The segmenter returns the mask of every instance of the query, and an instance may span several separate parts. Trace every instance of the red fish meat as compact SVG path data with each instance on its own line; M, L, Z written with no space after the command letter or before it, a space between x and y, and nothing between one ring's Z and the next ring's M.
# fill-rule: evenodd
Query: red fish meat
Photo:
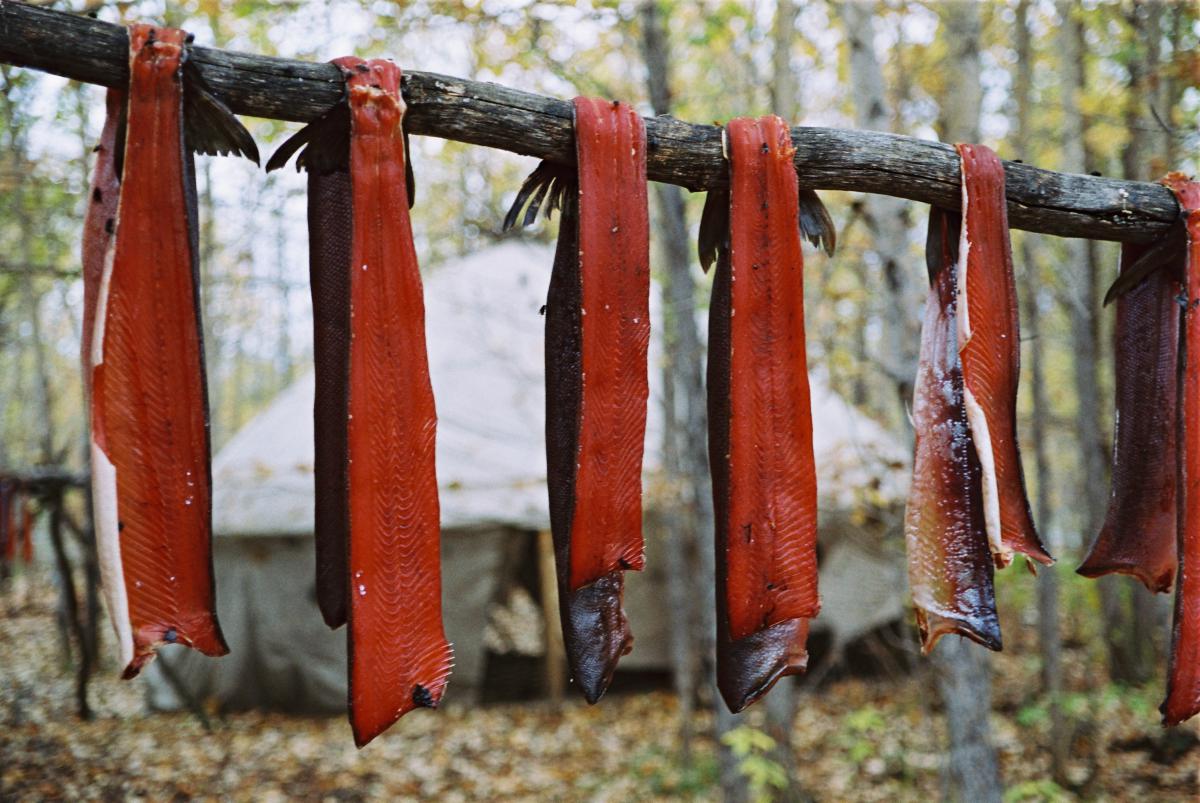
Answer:
M1168 253L1142 281L1117 300L1115 334L1116 416L1110 501L1103 525L1077 573L1091 578L1110 573L1124 573L1138 578L1150 591L1165 592L1171 589L1177 565L1176 454L1176 410L1179 322L1180 264ZM1125 244L1122 249L1121 273L1129 272L1154 249L1147 245Z
M1178 571L1166 698L1160 708L1165 726L1175 725L1200 713L1200 426L1196 422L1200 421L1200 211L1200 182L1190 180L1181 174L1172 173L1162 181L1176 194L1186 223L1185 296L1181 343L1177 464L1178 468Z
M776 116L732 119L726 129L731 182L727 214L717 206L708 217L709 227L727 227L723 233L701 232L702 240L719 242L709 326L708 396L711 465L716 522L718 686L730 710L738 712L765 694L779 678L806 669L808 622L819 613L816 551L817 497L803 312L803 263L798 222L798 186L788 125ZM708 202L724 205L724 193L717 193Z
M130 27L130 76L121 142L111 152L121 184L112 237L96 292L91 350L91 398L93 495L102 580L126 678L136 675L162 643L182 643L212 656L228 652L216 617L212 565L208 415L198 301L196 194L192 151L211 153L237 152L258 160L253 141L222 104L206 92L200 77L186 78L186 34L181 30L141 24ZM90 229L86 258L92 271L106 245Z
M926 255L930 280L912 414L915 436L913 477L905 517L908 572L924 654L930 652L942 634L957 633L995 650L1002 648L993 581L994 570L984 521L981 471L970 432L963 399L963 380L957 345L957 270L960 215L931 207Z
M982 145L958 144L961 161L963 205L958 286L958 346L962 362L965 407L981 469L985 519L992 554L998 567L1007 567L1016 551L1044 564L1052 563L1036 532L1026 492L1017 439L1016 408L1020 360L1018 309L1008 229L1004 169L996 154Z

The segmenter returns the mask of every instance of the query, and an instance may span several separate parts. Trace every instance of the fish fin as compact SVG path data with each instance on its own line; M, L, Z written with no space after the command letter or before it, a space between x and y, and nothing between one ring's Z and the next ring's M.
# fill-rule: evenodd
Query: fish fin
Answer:
M551 218L551 213L562 208L564 194L578 182L570 168L543 160L526 178L518 192L503 222L502 231L508 231L516 226L525 227L535 222L537 214L544 206L547 219ZM526 211L523 219L520 212L524 207Z
M1103 301L1103 306L1107 306L1139 285L1152 273L1161 268L1176 272L1184 257L1186 244L1185 230L1182 225L1175 225L1165 236L1130 266L1122 271L1106 292Z
M211 155L241 155L258 165L260 161L258 149L253 137L226 105L212 93L194 63L185 58L183 68L184 101L185 115L185 136L189 149L196 153Z
M827 209L815 191L801 186L799 190L799 224L802 235L816 248L823 249L827 256L832 257L835 251L837 238L836 227Z
M267 162L266 168L268 172L281 168L299 151L295 169L324 174L335 172L345 172L349 171L350 113L348 104L344 101L337 104L294 134L279 147ZM410 189L410 208L413 194Z
M729 249L729 210L730 196L728 188L715 188L708 191L702 214L698 238L698 247L699 257L703 271L707 273L717 260L720 253Z

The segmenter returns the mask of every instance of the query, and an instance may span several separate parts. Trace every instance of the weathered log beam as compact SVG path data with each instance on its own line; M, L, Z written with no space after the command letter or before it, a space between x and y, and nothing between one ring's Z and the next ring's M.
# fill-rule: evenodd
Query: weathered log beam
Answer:
M405 70L403 93L409 108L404 121L411 132L495 148L568 164L574 161L569 102L492 84ZM1015 162L1005 162L1010 224L1017 228L1062 236L1125 241L1148 241L1162 234L1179 213L1172 192L1156 184L1054 172ZM793 130L799 179L806 187L886 194L954 209L960 204L958 157L950 145L885 133L796 126ZM127 77L127 41L124 27L7 0L0 0L0 62L37 69L80 81L108 86L123 85ZM330 65L196 47L192 56L205 80L236 113L306 123L340 100L343 85L336 68ZM723 185L728 181L718 128L663 117L647 119L649 178L697 190Z

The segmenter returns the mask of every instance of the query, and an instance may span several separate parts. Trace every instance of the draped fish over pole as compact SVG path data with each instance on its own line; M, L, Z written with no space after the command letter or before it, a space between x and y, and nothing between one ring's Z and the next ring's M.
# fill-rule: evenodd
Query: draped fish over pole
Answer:
M1077 573L1091 578L1116 572L1137 577L1150 591L1165 592L1171 590L1177 566L1177 384L1179 333L1179 299L1183 254L1181 225L1161 245L1127 244L1122 245L1119 282L1141 274L1141 281L1117 298L1115 322L1115 422L1110 499L1103 524Z
M452 650L445 638L442 619L439 510L435 464L436 415L426 352L423 289L409 219L412 185L402 127L405 105L400 93L401 70L389 60L336 59L346 78L347 99L290 139L272 156L267 169L280 167L302 146L307 145L297 164L309 170L309 219L318 389L315 404L317 471L318 602L329 625L349 624L350 718L356 742L361 748L413 708L439 706L452 665Z
M572 676L589 702L595 703L607 690L620 657L631 650L633 638L622 604L625 571L644 568L641 480L648 396L649 294L649 224L646 167L646 135L643 121L628 104L578 96L573 103L578 173L544 163L526 181L505 223L511 227L528 200L524 223L532 223L541 204L564 210L546 307L546 439L551 521L564 643Z
M994 571L984 519L981 471L965 410L962 368L958 350L957 322L960 215L931 207L926 257L930 281L912 412L915 440L913 475L905 518L908 572L924 654L929 652L942 635L955 632L997 651L1002 645L993 584Z
M197 216L193 152L242 154L257 162L257 151L249 134L208 90L188 62L187 35L181 30L141 24L129 28L130 80L127 92L109 95L109 114L97 158L84 243L85 321L92 320L88 361L92 435L93 497L102 580L126 678L135 676L162 643L182 643L213 656L228 652L215 616L212 562L208 415L198 297Z
M963 201L957 289L958 348L961 359L966 413L981 469L985 525L993 558L999 568L1010 564L1015 551L1044 564L1053 563L1036 531L1026 493L1017 437L1016 408L1020 361L1019 321L1008 224L1004 167L994 152L982 145L959 144Z
M730 189L709 192L700 231L702 265L717 264L710 310L708 377L709 446L716 524L717 682L729 709L738 712L765 694L781 676L803 672L807 665L806 642L810 620L819 613L816 552L817 494L805 345L800 223L819 221L810 237L821 241L821 228L827 222L813 196L803 199L793 164L794 151L787 124L776 116L732 119L724 131L730 167ZM831 225L822 240L832 247Z

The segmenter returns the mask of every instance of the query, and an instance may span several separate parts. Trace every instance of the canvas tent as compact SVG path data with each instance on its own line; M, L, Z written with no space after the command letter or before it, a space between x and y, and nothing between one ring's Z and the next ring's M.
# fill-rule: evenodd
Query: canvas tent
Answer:
M437 464L443 534L443 590L447 636L455 644L456 666L446 699L464 699L481 686L486 668L485 622L512 619L512 583L530 557L533 534L549 528L544 448L543 323L541 315L554 249L512 240L431 270L425 284L430 370L438 411ZM175 680L199 699L214 697L230 707L263 706L291 709L338 709L345 705L345 636L324 627L315 604L312 561L313 427L311 410L314 382L311 373L289 388L227 443L214 460L214 532L219 614L232 654L216 661L183 649L166 650ZM892 503L903 496L903 450L876 424L854 410L813 376L814 435L823 509L844 512L865 501ZM664 568L654 557L660 535L647 527L647 571L629 575L626 604L635 632L635 650L622 661L621 668L666 668L669 618L660 614L665 605ZM657 339L651 345L651 391L645 458L648 480L661 466L660 352ZM861 614L842 631L864 629L898 612L899 600L854 605L855 591L837 588L836 574L821 579L825 598L845 596ZM896 596L895 562L871 557L871 547L849 541L848 582L859 585L867 562L888 576L870 581ZM160 670L150 671L151 704L177 708L179 696ZM825 561L836 571L837 554L830 552ZM536 636L526 650L542 649Z

